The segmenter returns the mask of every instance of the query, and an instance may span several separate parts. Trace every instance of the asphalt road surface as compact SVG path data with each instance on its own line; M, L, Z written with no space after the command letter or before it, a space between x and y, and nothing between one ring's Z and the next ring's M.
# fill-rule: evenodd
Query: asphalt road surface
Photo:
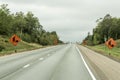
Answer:
M29 51L16 54L14 54L7 56L0 57L0 80L96 80L96 79L91 71L87 65L79 50L76 46L77 45L71 44L67 44L65 45L60 45L37 50Z

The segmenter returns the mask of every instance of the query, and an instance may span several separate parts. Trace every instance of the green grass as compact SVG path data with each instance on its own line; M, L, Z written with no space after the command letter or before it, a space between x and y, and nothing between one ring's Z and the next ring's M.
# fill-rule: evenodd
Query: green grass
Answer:
M8 37L4 37L0 36L0 46L4 47L6 49L2 49L2 51L0 51L0 56L5 55L6 55L10 54L15 53L15 49L18 53L19 52L30 50L41 48L42 46L37 44L24 42L25 41L20 41L17 46L13 46L13 44L9 42L9 38Z
M120 61L120 40L115 41L117 42L117 46L113 47L115 48L110 49L104 44L93 46L86 46L89 48L97 52L99 52L99 53L109 57L118 61Z

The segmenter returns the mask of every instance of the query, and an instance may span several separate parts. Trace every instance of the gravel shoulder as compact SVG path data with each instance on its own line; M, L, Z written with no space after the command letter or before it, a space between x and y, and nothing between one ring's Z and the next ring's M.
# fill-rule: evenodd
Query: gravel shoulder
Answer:
M107 57L97 53L98 52L95 52L85 47L78 45L79 48L87 63L90 68L95 76L97 80L120 80L120 63L113 60Z

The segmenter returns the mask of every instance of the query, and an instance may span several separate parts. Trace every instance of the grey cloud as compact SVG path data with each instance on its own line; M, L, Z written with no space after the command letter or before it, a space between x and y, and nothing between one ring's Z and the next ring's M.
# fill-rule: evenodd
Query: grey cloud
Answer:
M68 7L72 6L70 7L75 6L82 5L83 1L84 0L73 0L75 1L71 0L22 0L24 1L20 0L11 0L13 1L9 0L2 0L2 1L10 3L23 4L29 4L42 5L54 6L58 7L56 6L65 6L63 7L67 6L65 7L70 6Z
M67 41L71 41L75 42L78 41L82 41L85 35L86 37L88 32L89 31L79 31L71 32L68 31L64 32L58 32L58 33L60 37L60 39L61 39L67 42ZM62 38L63 37L65 38Z

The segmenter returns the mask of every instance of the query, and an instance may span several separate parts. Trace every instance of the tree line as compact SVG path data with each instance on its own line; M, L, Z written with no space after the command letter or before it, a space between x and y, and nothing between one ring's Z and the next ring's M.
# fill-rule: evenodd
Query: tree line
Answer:
M62 43L61 39L60 41L58 36L56 32L57 31L48 32L44 30L42 25L40 23L38 18L34 16L35 15L31 12L27 12L25 15L22 11L14 13L11 13L9 9L7 8L8 4L4 4L0 5L0 35L8 36L9 37L14 34L16 34L24 41L29 42L38 43L42 45L51 45L59 43Z
M113 38L115 40L120 39L120 18L114 17L113 17L109 14L106 15L102 18L97 19L96 22L97 22L97 26L93 29L93 34L91 35L89 31L87 36L83 41L84 44L92 45L96 45L104 43L104 42L110 38Z

